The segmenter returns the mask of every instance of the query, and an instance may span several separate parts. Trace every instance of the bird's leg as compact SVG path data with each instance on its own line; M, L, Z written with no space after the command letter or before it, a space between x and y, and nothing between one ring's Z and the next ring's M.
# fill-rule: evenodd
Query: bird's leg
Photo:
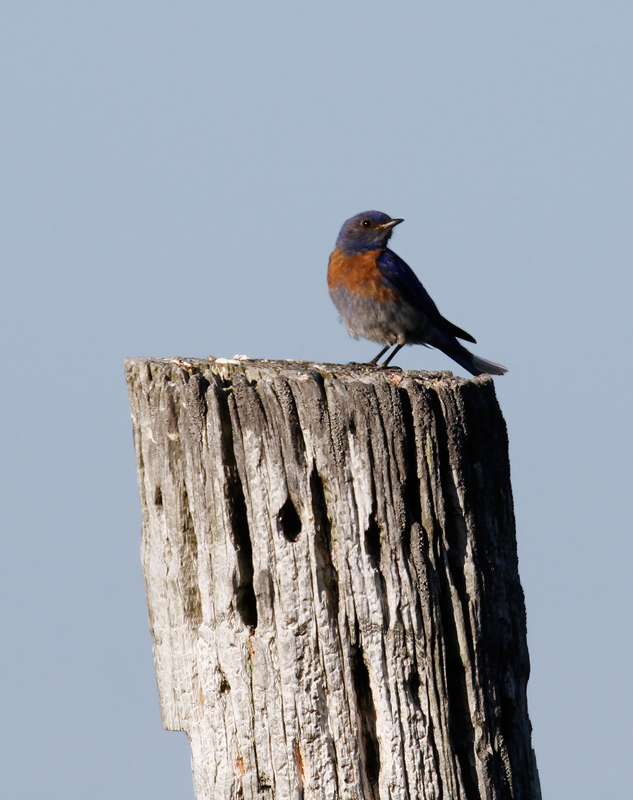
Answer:
M391 344L389 344L383 348L379 353L372 361L368 362L368 365L372 366L376 366L381 357L387 352L391 346Z
M404 346L404 344L398 344L391 353L381 366L383 368L387 367L390 362L393 358Z

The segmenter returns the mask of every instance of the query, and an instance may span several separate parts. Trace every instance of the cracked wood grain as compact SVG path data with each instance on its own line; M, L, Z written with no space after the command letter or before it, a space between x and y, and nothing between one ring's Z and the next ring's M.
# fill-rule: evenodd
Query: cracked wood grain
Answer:
M489 376L464 381L447 373L403 372L296 362L221 362L133 359L126 361L143 517L142 553L163 725L189 734L196 800L254 799L295 800L540 800L540 791L525 697L529 671L523 594L519 583L506 431Z

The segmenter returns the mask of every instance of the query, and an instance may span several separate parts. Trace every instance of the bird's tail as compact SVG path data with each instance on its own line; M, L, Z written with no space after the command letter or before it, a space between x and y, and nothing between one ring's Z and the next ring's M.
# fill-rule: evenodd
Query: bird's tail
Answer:
M488 361L484 358L481 358L460 345L458 345L459 349L455 348L451 348L450 353L447 349L443 351L465 369L469 371L471 375L502 375L509 370L499 364L495 364L494 361Z
M491 375L503 375L508 371L507 368L499 364L481 358L473 354L469 353L470 359L477 372L473 372L471 368L465 364L463 366L474 374L481 374L483 373Z
M451 333L434 326L431 330L427 330L426 334L425 343L440 350L473 375L487 374L492 375L502 375L507 372L507 368L499 364L486 360L475 355L465 348Z
M433 342L433 344L473 375L487 374L492 375L502 375L508 371L504 366L484 359L473 354L454 338L450 337L451 341L444 340L440 342Z

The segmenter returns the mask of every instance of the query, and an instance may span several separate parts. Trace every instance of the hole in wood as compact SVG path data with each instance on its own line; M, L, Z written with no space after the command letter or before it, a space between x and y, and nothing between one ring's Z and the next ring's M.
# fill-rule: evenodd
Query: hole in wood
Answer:
M380 569L381 555L381 547L380 528L373 514L370 518L369 525L365 533L365 549L371 560L372 564L376 569Z
M380 770L380 761L379 746L376 729L376 715L372 692L369 679L369 675L364 658L363 650L359 643L354 649L352 664L352 674L356 696L361 740L361 747L362 761L367 781L371 789L374 800L378 800L378 781Z
M154 496L154 505L158 508L162 509L163 505L163 500L162 491L160 486L156 486Z
M406 465L406 474L403 497L408 513L413 522L421 523L421 502L420 479L418 472L418 448L416 438L415 424L410 396L406 390L401 390L400 395L405 435L404 441Z
M279 513L279 520L283 535L289 542L295 542L301 532L302 527L300 518L294 505L289 496Z
M406 681L406 687L416 708L420 710L420 700L419 696L420 678L417 666L414 664L411 669L408 679Z
M241 481L235 469L233 475L231 497L231 525L233 536L233 542L237 556L237 575L233 576L236 608L244 625L254 629L257 625L257 607L253 584L253 570L252 547L248 523L246 506Z
M332 560L331 525L328 515L326 502L322 480L316 469L312 470L310 481L313 514L315 522L315 553L317 565L317 583L319 590L324 589L329 609L333 619L337 619L339 610L339 595L338 574Z

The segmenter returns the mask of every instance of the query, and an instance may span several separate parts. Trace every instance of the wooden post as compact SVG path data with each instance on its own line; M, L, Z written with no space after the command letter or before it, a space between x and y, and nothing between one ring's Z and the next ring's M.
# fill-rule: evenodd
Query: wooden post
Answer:
M444 373L409 372L301 362L164 360L134 359L126 361L143 516L142 555L163 724L168 729L186 731L190 739L196 800L257 799L292 800L476 800L537 800L541 796L525 699L529 669L523 596L518 573L506 430L489 376L466 380Z

